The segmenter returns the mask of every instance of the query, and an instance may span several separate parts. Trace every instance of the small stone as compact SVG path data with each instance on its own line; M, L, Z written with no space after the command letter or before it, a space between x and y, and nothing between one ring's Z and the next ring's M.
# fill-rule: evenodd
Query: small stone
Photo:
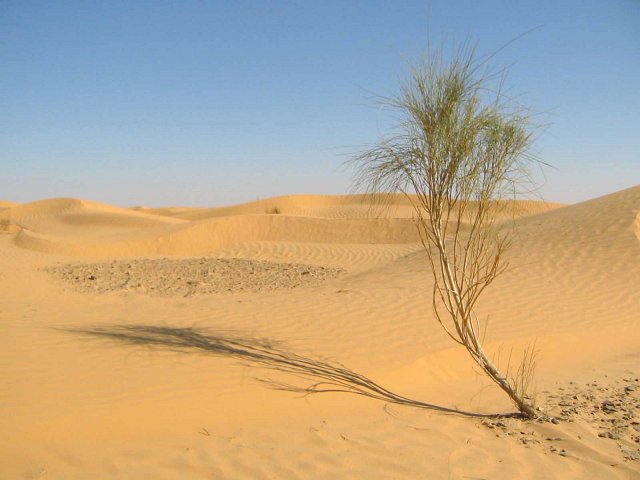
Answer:
M618 433L620 432L612 431L605 431L607 432L602 432L597 435L601 438L607 438L615 440L619 440L622 436Z
M606 413L614 413L618 410L613 401L607 400L608 401L604 401L601 405L601 409Z
M623 448L622 451L625 459L633 461L637 461L640 460L640 450L634 450Z

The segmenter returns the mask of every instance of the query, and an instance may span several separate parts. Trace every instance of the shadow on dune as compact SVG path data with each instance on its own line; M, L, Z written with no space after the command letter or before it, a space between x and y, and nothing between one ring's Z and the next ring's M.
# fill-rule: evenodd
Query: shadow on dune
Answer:
M246 365L270 369L315 382L306 386L301 386L269 380L260 380L275 389L308 394L338 392L356 394L396 404L473 417L498 417L511 416L516 414L497 415L474 413L422 402L399 395L384 388L365 376L350 370L341 365L332 364L327 361L303 356L286 350L270 340L210 334L208 331L191 327L185 328L162 326L116 324L112 325L82 328L66 329L68 332L113 340L132 345L160 348L174 352L208 354L233 358Z

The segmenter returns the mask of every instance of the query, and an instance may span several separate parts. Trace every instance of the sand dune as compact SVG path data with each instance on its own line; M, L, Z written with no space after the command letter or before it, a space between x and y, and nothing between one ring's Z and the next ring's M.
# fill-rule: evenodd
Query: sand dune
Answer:
M384 203L386 208L381 209L382 205L372 205L368 197L361 195L290 195L270 198L228 207L216 208L180 208L146 209L134 208L145 212L191 220L200 220L232 215L263 214L276 211L282 214L334 218L369 218L379 216L399 218L411 218L412 214L411 205L407 199L399 195L388 196Z
M111 220L108 233L90 241L78 235L69 240L60 235L38 233L23 228L14 241L20 246L50 253L84 256L119 257L154 255L198 255L215 253L220 248L242 241L281 241L335 243L408 243L420 241L411 219L376 219L334 220L277 215L245 215L224 217L185 224L175 224L139 229L131 233L114 232L114 225L130 226L120 218L115 222ZM140 219L135 219L136 227L141 225ZM95 223L96 216L92 216L91 221Z
M186 208L182 207L151 209L133 206L133 210L190 220L200 220L224 216L271 213L275 211L287 215L305 216L331 218L413 218L413 209L410 200L401 194L393 194L374 199L366 195L295 195L275 197L228 207L216 208ZM565 205L548 202L523 200L515 203L511 213L517 216L527 216L562 207Z
M17 203L9 201L4 201L0 200L0 209L3 209L16 206L17 205L18 205Z
M432 317L430 273L405 200L398 197L390 210L376 210L359 196L294 195L223 208L119 208L84 200L56 199L18 205L0 204L0 309L4 332L0 344L0 428L9 434L0 438L0 478L408 478L520 478L563 479L640 478L638 421L640 416L640 333L637 328L640 294L640 186L578 204L565 207L537 202L518 202L516 222L505 222L504 228L515 228L510 270L488 290L479 307L480 317L490 319L486 339L487 350L503 367L513 345L515 353L534 340L539 351L537 382L540 403L565 420L558 424L505 420L501 424L394 405L355 395L335 393L306 397L271 388L256 378L304 386L323 378L299 378L282 371L280 360L256 364L256 357L238 351L239 340L269 351L270 359L304 358L359 372L402 395L439 405L484 413L512 411L509 401L475 373L465 351L453 346ZM221 258L231 259L224 266L240 265L231 285L217 291L214 272ZM185 287L207 275L207 287L192 292ZM149 289L123 287L130 276ZM288 281L287 272L293 272L305 281ZM306 282L306 272L319 272L313 282ZM245 276L249 290L236 288ZM93 327L102 335L86 334Z
M349 196L291 196L274 198L228 208L210 209L171 208L163 209L123 209L89 201L72 199L52 199L9 208L0 214L0 222L13 225L15 230L20 230L16 243L23 247L45 252L68 255L102 257L119 257L153 255L193 255L212 254L224 247L229 247L244 242L282 241L329 244L398 244L417 243L419 239L412 218L412 207L405 197L395 196L392 201L384 206L366 203L367 197L353 195ZM513 210L522 217L557 208L558 204L546 204L539 202L518 202ZM277 206L279 214L267 214Z
M551 239L555 245L573 245L577 242L584 242L596 248L607 249L611 247L625 247L633 244L633 234L638 222L640 191L640 187L634 187L625 190L565 208L555 210L530 218L524 218L519 221L520 230L529 229L534 230L540 227L539 234L535 235L536 241L540 243L548 243Z

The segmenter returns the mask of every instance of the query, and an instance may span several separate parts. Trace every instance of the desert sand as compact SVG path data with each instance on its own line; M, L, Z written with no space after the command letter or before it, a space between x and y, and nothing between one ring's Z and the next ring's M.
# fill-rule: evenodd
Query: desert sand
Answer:
M407 201L397 196L385 210L368 204L366 197L293 195L222 208L121 208L80 199L50 199L24 204L0 201L0 438L0 478L15 479L363 479L640 479L640 186L582 203L568 206L534 201L518 202L503 228L516 228L509 269L486 293L478 310L488 321L486 348L504 366L512 347L515 354L534 341L539 354L536 380L537 402L556 422L472 417L394 404L351 393L329 392L310 396L282 389L283 385L303 387L325 380L315 372L283 371L289 359L304 359L363 375L397 394L439 406L483 414L513 413L507 397L477 372L465 351L454 345L434 320L431 305L431 277Z

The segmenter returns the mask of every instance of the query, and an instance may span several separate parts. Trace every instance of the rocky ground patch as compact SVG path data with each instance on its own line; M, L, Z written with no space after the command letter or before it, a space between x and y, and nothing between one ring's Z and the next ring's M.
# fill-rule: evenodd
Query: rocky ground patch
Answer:
M186 296L216 293L253 292L316 286L327 280L335 278L342 274L343 270L336 268L229 258L215 258L204 257L185 259L142 259L96 263L82 263L61 265L47 268L48 272L72 285L74 289L86 292L104 292L127 290L154 295L165 296L179 295Z
M603 442L615 442L620 451L623 461L640 461L640 378L634 375L630 375L620 380L602 381L594 381L581 385L576 382L570 382L566 385L558 387L556 392L544 391L540 403L543 408L541 417L537 421L529 422L513 418L483 420L482 425L495 430L497 436L513 437L526 448L534 446L542 447L550 453L566 457L572 454L569 447L565 447L565 439L562 434L554 435L543 434L535 427L537 423L550 423L558 425L567 422L578 422L591 428Z

